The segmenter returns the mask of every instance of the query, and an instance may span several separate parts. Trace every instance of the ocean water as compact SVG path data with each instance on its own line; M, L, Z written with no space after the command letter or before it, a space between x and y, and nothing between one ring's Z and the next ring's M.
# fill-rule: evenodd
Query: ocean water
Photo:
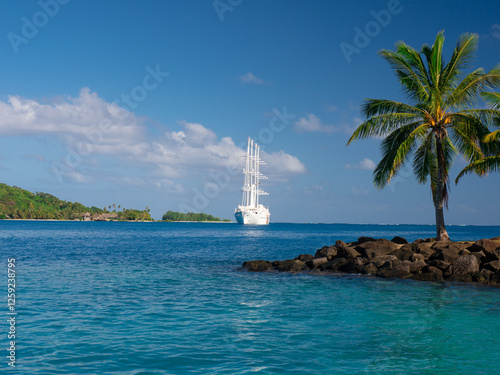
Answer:
M409 280L388 280L352 275L321 275L274 273L249 273L240 269L242 261L252 259L288 259L334 243L336 239L351 241L362 235L390 239L397 234L411 240L434 236L434 226L273 224L259 227L201 223L133 223L1 221L0 226L0 260L6 275L8 258L16 258L16 368L8 367L7 274L1 283L2 309L0 372L9 374L412 374L498 374L500 346L500 288L457 283L428 283ZM500 236L500 227L449 226L450 236L457 241Z

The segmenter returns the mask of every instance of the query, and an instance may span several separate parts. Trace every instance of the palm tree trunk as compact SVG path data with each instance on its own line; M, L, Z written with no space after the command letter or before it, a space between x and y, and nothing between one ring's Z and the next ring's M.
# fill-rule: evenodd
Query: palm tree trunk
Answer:
M445 159L442 142L446 133L445 128L441 131L436 133L436 146L438 166L436 180L436 190L434 196L434 200L436 224L437 241L450 241L445 225L443 209L444 208L446 175L445 166Z

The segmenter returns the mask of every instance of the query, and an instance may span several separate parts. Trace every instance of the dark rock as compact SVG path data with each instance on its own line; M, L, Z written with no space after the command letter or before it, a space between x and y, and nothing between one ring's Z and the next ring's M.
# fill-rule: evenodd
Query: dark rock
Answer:
M357 243L360 244L367 242L377 241L375 239L370 237L366 237L362 236L363 237L359 237Z
M427 243L436 242L436 238L428 238L426 239L418 239L413 242L414 244Z
M377 273L378 269L375 265L371 263L368 263L362 267L361 272L361 273L365 274L374 275Z
M379 239L374 241L367 241L357 245L356 249L361 255L361 256L366 258L370 260L377 256L386 255L390 253L399 247L398 245L392 242L385 239Z
M326 257L322 257L320 258L314 258L306 262L306 264L310 269L314 269L318 268L322 265L328 262L328 260Z
M406 260L411 260L411 258L414 254L414 252L412 249L412 245L408 244L403 246L402 247L391 252L390 254L395 255L398 259L403 261Z
M477 273L475 279L473 276L473 280L482 283L488 283L490 280L493 273L492 271L485 269L484 269Z
M426 266L428 267L424 267L422 271L424 273L435 273L441 275L443 274L442 270L434 266Z
M430 281L439 282L444 280L442 275L437 273L419 273L414 275L413 275L412 279L422 281Z
M480 239L482 240L475 241L468 249L472 252L485 251L483 252L488 253L492 252L497 249L500 249L500 241L491 239Z
M459 258L451 265L451 269L452 275L462 275L471 274L479 271L479 264L477 258L473 255L464 255Z
M427 242L423 242L421 243L413 244L412 248L414 252L414 253L418 253L424 255L425 259L426 260L430 258L434 253L434 250L431 248L432 244Z
M366 258L360 257L357 257L351 261L356 265L361 267L365 265L368 261Z
M305 264L305 263L299 260L285 260L283 261L273 262L273 268L274 268L281 272L297 272L302 270Z
M446 270L450 265L450 263L442 260L435 260L428 263L430 267L431 266L436 267L442 270Z
M342 247L338 249L337 255L338 257L342 257L348 259L353 259L360 256L360 253L357 251L352 247Z
M339 266L338 271L349 273L363 273L363 269L366 263L367 263L367 258L357 257L353 259L348 259L348 261L345 265Z
M338 248L345 247L348 245L345 242L341 240L337 240L335 243L335 246Z
M480 252L471 252L470 254L476 257L478 261L479 264L481 264L485 262L486 261L486 257L483 251L478 251Z
M325 246L322 248L317 250L314 257L316 258L320 258L325 257L329 260L333 259L337 254L337 248L334 246Z
M397 260L396 256L392 255L382 255L371 259L370 262L373 263L376 267L380 267L381 266L385 263L390 261Z
M320 269L323 270L334 271L338 271L340 267L341 267L348 263L347 259L343 258L336 258L322 265L321 265Z
M495 239L486 239L482 240L478 240L472 244L469 248L469 250L473 252L478 251L483 251L486 253L491 253L493 250L500 249L500 241ZM494 238L498 238L500 237L496 237Z
M419 253L413 253L413 254L410 259L410 261L415 262L424 262L425 264L425 259L426 259L424 255Z
M446 241L440 241L435 243L430 247L436 251L438 251L447 249L452 250L458 254L461 251L465 249L469 246L469 244L456 242Z
M490 277L490 282L491 284L495 284L500 283L500 270L493 271Z
M493 272L499 271L500 269L500 261L496 260L497 261L492 261L483 265L483 269L489 270Z
M401 279L411 278L413 275L409 272L404 270L392 269L381 269L383 270L379 270L376 274L376 276L384 278L388 278L392 279L396 278Z
M409 272L410 272L410 266L411 262L409 261L402 261L397 259L395 260L388 261L382 264L379 268L379 270L385 269L396 270L403 270Z
M408 244L409 242L404 238L397 236L396 236L390 241L397 244Z
M465 249L459 252L460 257L461 256L465 255L469 255L471 252L469 250Z
M409 265L409 271L412 273L416 273L420 272L423 268L427 266L427 264L423 261L418 260L413 262Z
M305 262L306 262L314 258L314 256L310 254L303 254L299 255L299 256L295 258L295 260L299 260Z
M258 272L265 271L271 269L272 265L273 264L269 261L263 260L255 260L251 261L247 261L243 262L242 267L248 269L248 271L254 272Z
M492 261L496 260L500 260L500 249L497 249L492 252L488 253L487 258L488 260Z
M447 262L452 263L460 257L458 253L457 249L449 248L441 248L437 250L437 251L434 255L429 258L431 260L442 260Z

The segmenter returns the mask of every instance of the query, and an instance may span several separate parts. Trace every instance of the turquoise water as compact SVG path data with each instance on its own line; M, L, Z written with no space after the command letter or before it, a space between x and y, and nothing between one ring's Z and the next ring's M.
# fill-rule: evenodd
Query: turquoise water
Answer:
M0 225L1 262L6 270L8 257L16 258L17 284L16 368L8 368L6 355L1 355L0 370L14 374L382 374L497 374L500 349L500 288L453 283L426 283L407 280L385 280L352 275L345 276L269 273L248 273L239 269L242 261L250 259L286 259L315 250L338 239L350 241L361 235L389 238L399 235L411 240L435 235L433 226L403 226L274 224L262 227L239 226L235 224L52 222L2 221ZM500 227L451 226L447 229L454 240L500 236ZM3 332L7 332L6 283L2 283ZM3 350L9 345L5 333L0 338Z

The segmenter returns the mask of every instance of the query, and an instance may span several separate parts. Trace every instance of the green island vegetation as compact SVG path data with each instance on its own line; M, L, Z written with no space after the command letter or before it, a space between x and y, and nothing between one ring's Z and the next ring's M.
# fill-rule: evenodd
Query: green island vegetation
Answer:
M362 109L366 119L355 131L349 140L348 144L359 139L374 137L384 138L381 147L383 156L373 173L374 185L380 189L389 184L391 180L410 159L417 182L424 184L429 182L435 210L437 241L449 241L444 219L443 208L448 206L450 171L454 159L461 154L469 164L455 178L455 184L466 174L472 173L483 176L490 172L497 171L500 166L500 124L500 94L494 91L500 87L500 63L487 72L481 68L467 71L476 52L479 39L478 34L463 34L459 39L449 61L445 63L443 55L444 34L439 32L433 46L425 45L419 51L402 42L396 43L396 50L383 50L379 52L394 71L406 96L407 102L379 99L366 99Z
M192 212L184 213L172 211L168 210L163 216L161 220L169 222L189 221L196 222L229 222L232 220L226 219L220 219L219 217L215 217L211 215L203 213L194 213Z
M123 208L122 211L116 211L116 204L101 209L93 206L87 207L80 203L76 202L68 202L60 199L50 194L39 192L33 193L15 186L11 186L1 183L0 186L0 219L39 219L101 221L114 220L126 221L131 220L152 221L149 208L145 210L127 209ZM118 210L122 206L118 205ZM114 210L110 211L113 206Z

